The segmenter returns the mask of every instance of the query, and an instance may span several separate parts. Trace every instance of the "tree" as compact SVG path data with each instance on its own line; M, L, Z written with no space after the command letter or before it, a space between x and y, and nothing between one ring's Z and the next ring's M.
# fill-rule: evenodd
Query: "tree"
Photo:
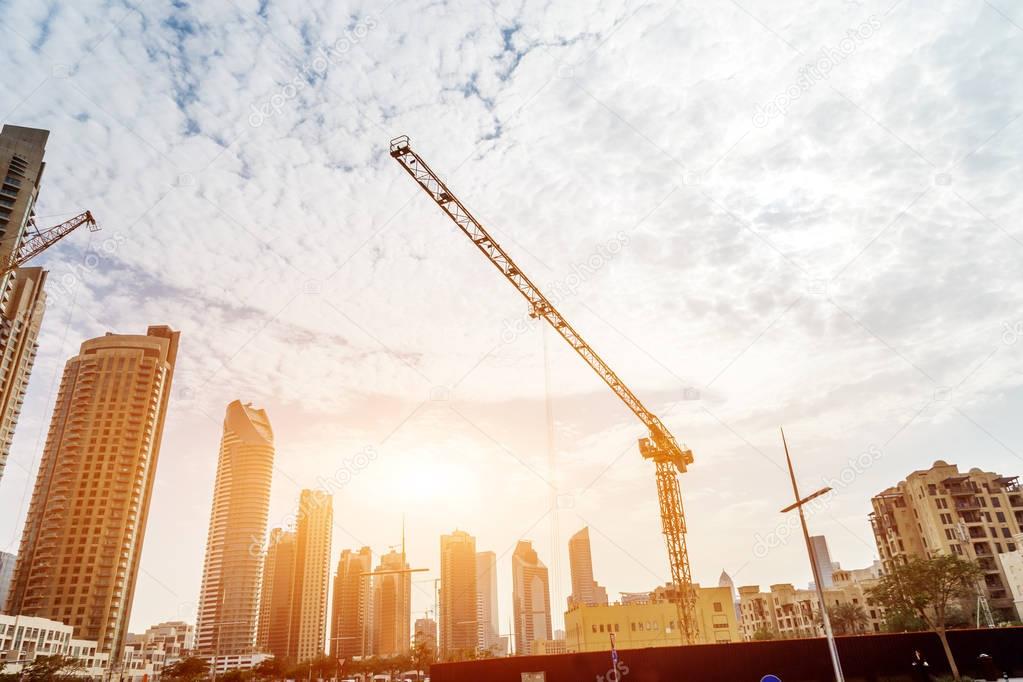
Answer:
M765 641L777 639L776 633L771 629L767 627L762 627L755 631L751 638L755 641Z
M84 669L84 664L77 659L61 655L52 655L48 656L37 656L32 662L27 664L22 668L22 672L17 674L0 674L0 679L7 680L16 680L30 682L39 682L51 680L71 680L78 679L79 675ZM4 667L0 663L0 671Z
M862 605L846 602L828 607L829 619L836 635L845 635L862 634L866 629L868 618Z
M179 680L190 682L205 678L209 672L209 666L204 659L196 657L188 657L163 669L162 677L166 679Z
M285 664L283 660L274 657L266 659L259 663L254 670L256 677L261 679L265 678L273 680L283 677L285 670Z
M410 661L417 672L421 672L429 676L430 667L435 659L434 651L430 641L417 641L410 651Z
M940 639L954 679L958 682L961 677L947 640L946 631L949 617L954 613L958 601L976 594L978 580L982 574L981 570L976 564L961 559L953 555L941 555L930 558L914 557L903 563L895 563L880 579L878 584L869 590L871 597L891 611L901 614L913 614L928 628L934 631Z

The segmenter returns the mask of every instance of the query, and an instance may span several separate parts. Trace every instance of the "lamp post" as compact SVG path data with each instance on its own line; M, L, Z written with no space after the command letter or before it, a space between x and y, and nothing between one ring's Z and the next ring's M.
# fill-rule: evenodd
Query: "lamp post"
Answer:
M795 502L780 511L786 513L797 508L808 555L810 560L813 578L821 609L821 616L835 675L836 682L844 682L844 677L827 610L823 589L822 579L817 559L813 549L804 513L803 507L807 502L831 491L830 487L823 488L803 498L800 497L792 463L783 429L780 429Z

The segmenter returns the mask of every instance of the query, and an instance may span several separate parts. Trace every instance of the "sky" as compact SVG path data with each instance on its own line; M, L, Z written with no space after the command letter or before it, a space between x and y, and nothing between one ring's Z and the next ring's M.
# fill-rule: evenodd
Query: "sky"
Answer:
M333 554L368 544L378 556L405 536L414 578L413 618L432 608L441 534L463 528L498 555L502 633L511 617L511 552L519 539L531 540L551 570L556 628L569 588L567 539L589 525L596 578L611 593L647 590L670 580L651 466L635 448L644 427L557 335L528 318L525 302L388 155L388 140L402 133L614 370L694 453L695 462L681 478L694 580L715 586L723 569L740 585L807 584L810 570L792 518L778 512L792 500L778 427L784 427L804 492L829 484L836 491L808 517L812 533L826 535L833 560L853 569L877 558L869 524L870 496L939 459L1009 475L1023 474L1023 293L1021 289L1023 146L1023 7L1007 0L831 0L815 2L598 2L377 2L132 2L0 0L1 121L51 130L37 214L42 225L91 209L103 230L74 234L35 260L51 272L38 357L0 493L0 550L17 548L62 366L86 338L167 323L182 335L131 621L133 632L169 618L194 621L224 409L235 398L267 409L277 449L268 526L287 524L302 488L330 487L334 494Z

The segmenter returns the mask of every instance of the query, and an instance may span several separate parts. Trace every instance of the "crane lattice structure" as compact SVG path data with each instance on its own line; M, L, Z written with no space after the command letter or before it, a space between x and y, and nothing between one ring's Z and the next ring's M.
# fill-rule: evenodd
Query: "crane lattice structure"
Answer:
M0 273L0 277L5 276L57 242L84 224L93 232L100 229L89 210L60 224L42 231L38 231L20 246L12 255L9 261Z
M693 588L686 542L686 525L677 473L683 473L693 461L692 451L679 444L657 416L645 408L643 404L556 309L540 290L519 268L508 254L412 148L408 136L400 136L390 141L390 154L409 174L527 301L533 318L543 318L604 381L649 430L649 436L638 440L642 457L654 461L663 532L665 536L674 587L674 601L678 610L678 620L683 642L694 643L697 639L696 596Z

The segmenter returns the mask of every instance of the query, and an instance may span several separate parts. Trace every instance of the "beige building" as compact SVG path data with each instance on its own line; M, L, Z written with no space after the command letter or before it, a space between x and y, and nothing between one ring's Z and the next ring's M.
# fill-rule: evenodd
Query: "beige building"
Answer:
M109 669L109 655L99 651L95 641L75 639L73 635L73 627L59 621L37 617L0 615L0 674L18 675L27 664L42 656L67 656L79 660L84 667L74 675L86 679L106 679Z
M758 632L770 633L775 638L798 638L823 636L818 595L815 589L798 589L790 584L770 585L770 592L761 592L758 586L743 586L739 588L740 602L740 628L743 640L751 641ZM846 570L836 567L832 575L832 587L824 590L824 598L831 614L836 607L847 604L862 608L864 618L859 633L881 632L884 627L885 610L872 600L867 591L877 584L880 573L880 564L867 569ZM838 623L833 623L837 634L859 634L855 632L842 632Z
M497 575L497 557L494 551L484 551L476 553L477 614L477 646L480 651L488 651L495 655L503 655L500 644Z
M607 605L608 601L607 591L594 580L589 532L588 527L580 530L570 538L568 545L572 592L568 599L568 608L571 609L576 604L588 606Z
M111 334L84 342L78 354L66 363L21 541L18 561L7 604L8 613L49 618L73 625L77 638L92 640L115 661L119 660L129 620L180 334L164 326L152 326L144 336Z
M39 268L20 268L10 273L0 275L0 480L3 474L36 353L38 332L45 308L44 284L47 274ZM25 239L26 229L33 215L41 178L45 167L43 160L49 131L5 125L0 133L0 251L0 267L4 270Z
M253 653L256 641L262 562L261 541L266 531L274 456L273 432L265 411L236 400L227 406L217 467L196 626L198 652L202 654L236 655Z
M1015 619L1023 621L1023 533L1014 537L1014 546L999 554L998 558L1014 604L1016 614Z
M325 653L326 627L330 568L331 538L333 523L332 496L321 491L301 490L296 535L295 578L289 644L289 657L298 662L311 660Z
M350 660L367 655L373 650L373 605L370 576L372 568L372 551L368 546L357 551L346 549L342 551L334 578L331 623L330 645L329 650L333 658Z
M373 587L374 633L372 652L378 656L390 656L406 654L410 651L411 624L411 574L407 572L399 573L385 573L392 571L406 571L410 568L402 552L391 551L381 556L379 564L375 572L382 574L372 576Z
M476 566L476 542L474 537L463 531L455 530L451 535L441 535L440 552L440 655L442 659L460 652L474 651L477 646L478 625L476 604L478 588Z
M427 650L435 655L437 650L437 622L430 618L421 618L415 620L413 642L416 647L421 644L425 646Z
M606 651L610 649L610 638L613 633L618 650L682 645L682 634L677 625L678 611L676 605L670 600L671 588L658 588L645 599L638 598L634 592L632 602L593 606L577 605L565 613L566 635L566 647L569 652ZM697 601L697 643L726 643L740 640L740 633L733 606L730 588L724 587L704 588L694 585Z
M517 544L512 556L513 610L514 624L515 652L520 655L530 653L533 640L553 640L548 569L540 560L530 542L520 540Z
M260 601L259 622L257 631L256 648L257 652L269 653L282 659L288 657L291 628L292 603L295 579L295 563L296 541L295 533L286 531L280 528L273 528L270 535L264 562Z
M872 498L873 511L870 518L883 567L913 556L921 557L952 554L977 563L985 574L981 582L995 618L1015 618L1009 581L997 559L998 554L1015 550L1016 543L1013 538L1023 530L1023 494L1017 476L1008 477L975 468L966 473L960 473L957 466L938 460L929 469L913 472L903 481Z

